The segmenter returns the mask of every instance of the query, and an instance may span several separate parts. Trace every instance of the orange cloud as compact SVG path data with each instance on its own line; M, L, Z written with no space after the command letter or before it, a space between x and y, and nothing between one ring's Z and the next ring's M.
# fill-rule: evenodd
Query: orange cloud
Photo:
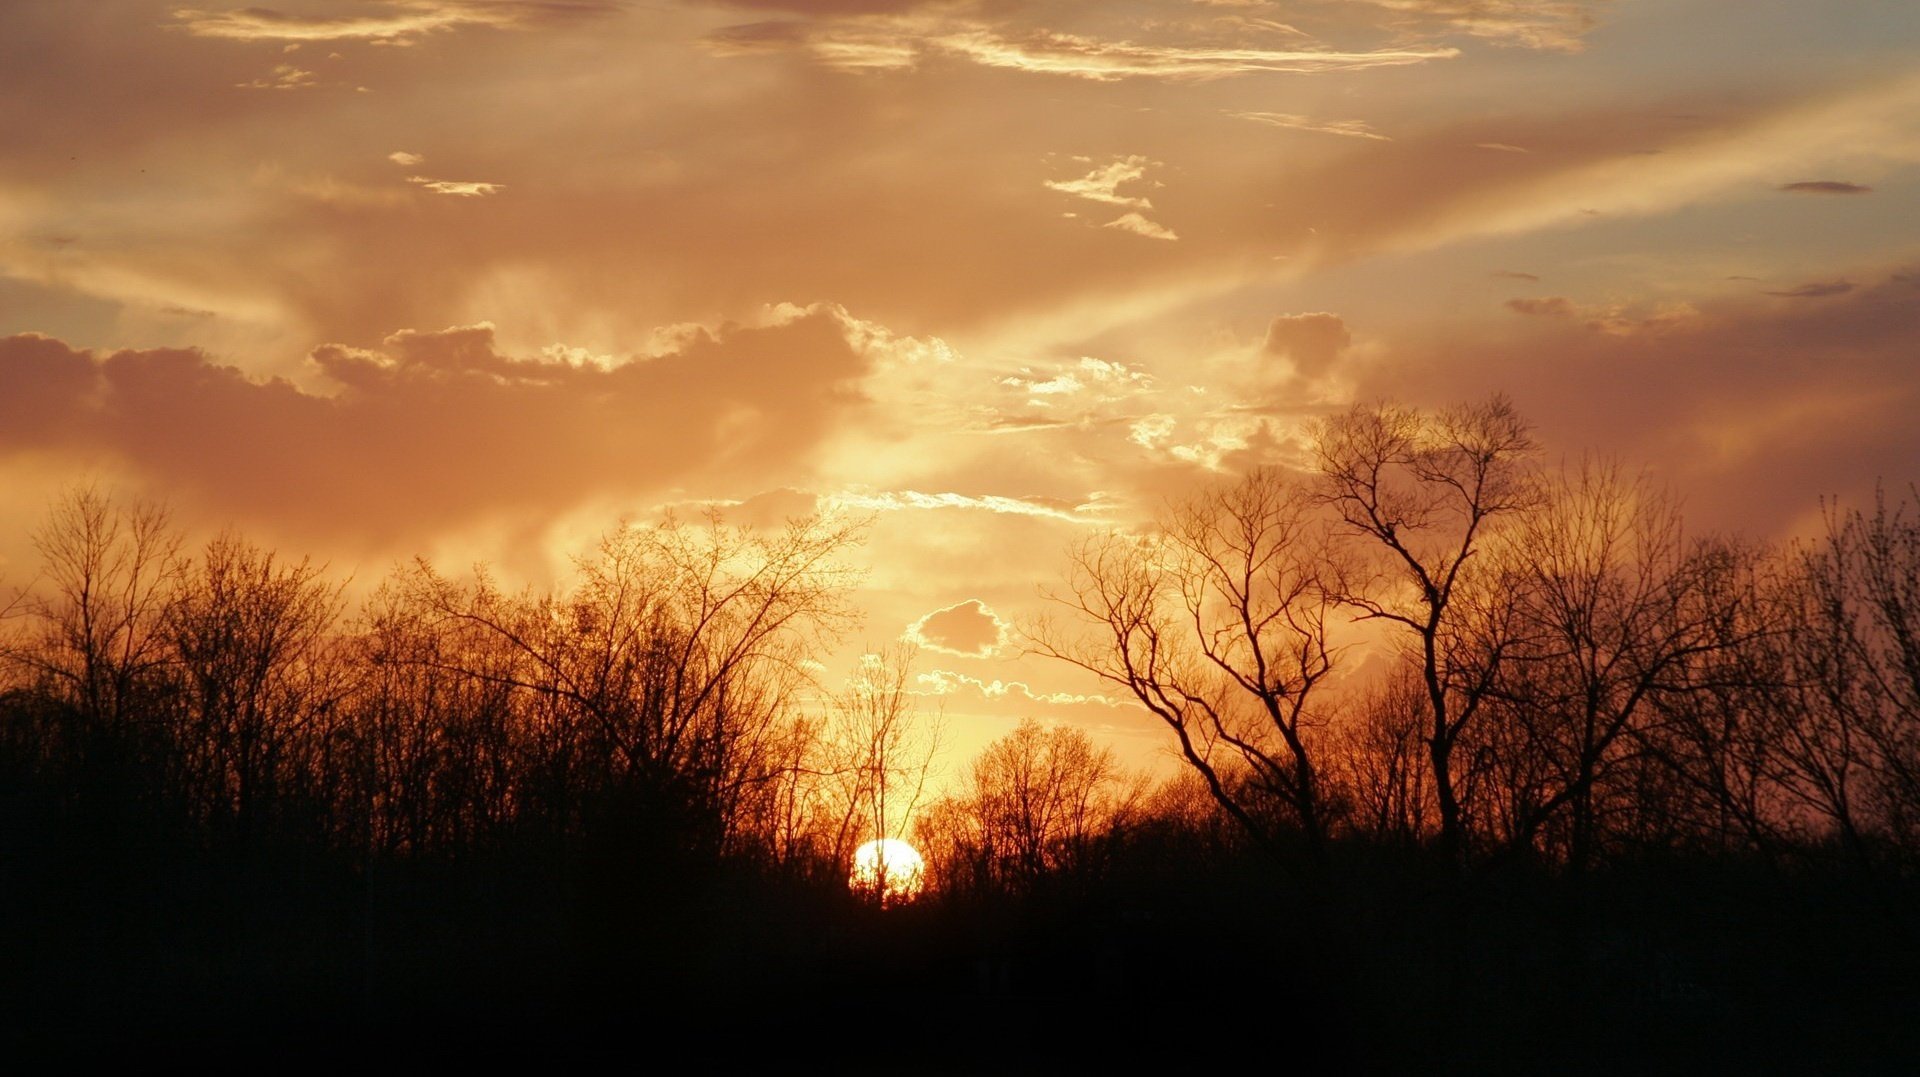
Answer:
M602 494L642 495L688 482L760 481L796 471L839 416L861 403L855 386L870 364L836 309L815 308L760 326L730 326L690 333L672 350L603 365L502 354L488 325L392 335L376 350L329 345L314 350L311 362L334 391L326 396L278 379L256 380L195 350L156 349L95 354L34 334L0 339L0 454L44 453L113 460L218 515L291 521L306 534L348 539L421 534L504 510L551 514Z
M372 5L368 13L339 15L309 15L262 7L216 10L180 8L172 15L192 35L243 41L403 41L419 35L471 27L516 28L567 17L607 13L617 9L617 4L584 0L387 0Z
M907 627L902 638L922 647L943 653L967 657L991 657L1002 652L1007 647L1010 637L1009 626L990 608L978 599L970 599L926 614Z

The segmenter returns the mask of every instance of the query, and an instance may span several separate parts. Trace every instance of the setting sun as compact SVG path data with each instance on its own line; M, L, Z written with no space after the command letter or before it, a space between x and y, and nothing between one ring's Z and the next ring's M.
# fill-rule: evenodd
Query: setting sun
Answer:
M897 839L885 838L865 843L855 851L848 886L859 892L878 895L883 904L892 904L916 898L925 888L925 862L920 853L907 843Z

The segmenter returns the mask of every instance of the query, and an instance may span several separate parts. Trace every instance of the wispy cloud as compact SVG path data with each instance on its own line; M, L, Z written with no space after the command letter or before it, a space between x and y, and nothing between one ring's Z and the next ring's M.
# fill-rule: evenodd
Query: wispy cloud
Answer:
M362 13L318 15L301 14L264 7L212 10L193 8L177 8L172 14L188 32L198 36L246 41L395 41L466 27L514 28L570 17L615 11L617 4L584 0L387 0Z
M238 88L285 90L308 88L317 85L314 73L290 64L279 64L274 67L268 76L237 84Z
M1844 181L1826 180L1791 182L1780 186L1778 190L1783 192L1828 195L1853 195L1873 192L1873 187Z
M1788 289L1764 291L1764 294L1775 297L1801 299L1806 298L1822 298L1847 294L1855 290L1855 285L1849 281L1836 280L1834 281L1812 282Z
M1261 73L1313 73L1408 65L1458 56L1458 49L1442 47L1349 51L1309 48L1278 49L1157 44L1045 31L1008 35L977 23L953 23L931 29L922 23L884 20L843 20L820 24L793 19L725 27L708 36L708 46L724 56L794 49L803 50L825 65L847 70L912 68L927 54L959 58L982 66L1100 81L1147 78L1181 81L1198 81Z
M398 166L413 167L424 163L426 157L422 155L405 151L398 151L388 154L387 159Z
M1044 692L1035 690L1025 682L981 678L946 670L934 670L917 675L916 681L921 687L915 694L934 696L950 695L970 688L990 699L1014 697L1040 703L1065 705L1088 704L1114 708L1138 706L1130 700L1118 700L1098 693Z
M883 512L915 510L958 509L1048 518L1078 523L1099 522L1092 505L1074 505L994 495L973 496L950 492L928 493L912 490L872 492L853 490L829 495L822 500L828 508Z
M1169 241L1174 241L1179 238L1174 231L1136 212L1127 212L1114 220L1106 223L1103 227L1116 229L1133 233L1148 238Z
M1131 185L1142 181L1147 167L1154 163L1144 157L1135 155L1116 159L1102 167L1098 167L1077 179L1062 181L1045 181L1044 186L1049 189L1097 202L1140 209L1151 208L1151 201L1143 195L1122 195L1117 189L1124 185Z
M1593 10L1606 0L1365 0L1412 23L1435 24L1501 45L1564 52L1578 52L1584 48L1584 37L1599 24Z
M481 197L493 195L504 189L504 185L490 182L437 180L429 177L416 175L408 177L408 182L418 185L434 193L460 197Z
M1392 141L1389 137L1376 132L1366 122L1355 120L1316 120L1306 116L1288 113L1245 111L1228 111L1229 115L1259 123L1277 127L1330 134L1367 140Z
M1401 66L1457 56L1458 50L1450 48L1415 48L1356 51L1330 50L1188 47L1105 40L1069 34L1041 32L1015 40L983 30L944 36L935 43L942 49L987 66L1105 81L1141 77L1175 80L1203 80L1257 73L1304 73L1357 70L1386 66Z

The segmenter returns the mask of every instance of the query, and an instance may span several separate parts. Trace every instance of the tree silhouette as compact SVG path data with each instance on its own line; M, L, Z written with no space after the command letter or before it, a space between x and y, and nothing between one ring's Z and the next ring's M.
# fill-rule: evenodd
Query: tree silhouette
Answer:
M1065 590L1047 596L1075 614L1075 628L1044 622L1032 638L1036 649L1122 687L1174 733L1183 761L1201 775L1218 802L1258 840L1272 847L1286 828L1299 831L1315 858L1323 855L1328 826L1315 748L1318 688L1335 668L1336 652L1327 639L1332 599L1325 588L1327 548L1307 493L1276 470L1266 469L1172 505L1152 532L1142 535L1108 533L1074 547Z
M1312 436L1320 502L1331 507L1357 556L1338 563L1342 573L1334 587L1338 602L1397 630L1426 693L1428 746L1439 818L1441 855L1456 860L1466 852L1467 825L1462 806L1463 775L1455 773L1455 748L1491 698L1513 637L1510 607L1501 591L1497 564L1484 553L1501 526L1539 503L1529 464L1536 447L1527 425L1505 396L1430 413L1390 404L1360 405L1320 423Z

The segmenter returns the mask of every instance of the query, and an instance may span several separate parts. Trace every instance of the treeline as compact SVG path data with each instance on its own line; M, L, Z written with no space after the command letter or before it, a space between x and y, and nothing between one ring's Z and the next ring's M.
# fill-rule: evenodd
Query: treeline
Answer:
M1771 546L1738 537L1687 534L1677 499L1650 478L1595 459L1549 467L1511 403L1501 398L1433 413L1386 404L1358 407L1317 424L1302 447L1312 465L1297 474L1267 469L1173 505L1150 531L1101 535L1077 546L1059 601L1070 615L1039 630L1035 646L1123 689L1166 726L1192 771L1251 842L1318 864L1336 841L1425 849L1458 866L1519 861L1580 870L1609 860L1685 856L1844 861L1909 870L1920 849L1920 518L1911 499L1828 510L1817 540Z
M1152 528L1099 535L1075 547L1055 618L1032 631L1028 646L1104 677L1161 721L1185 763L1181 777L1154 789L1075 729L1023 726L966 766L950 796L927 796L938 734L909 685L912 654L893 649L835 677L815 660L853 624L844 554L859 528L817 518L760 534L710 521L617 527L558 590L507 592L482 572L459 581L420 561L396 571L352 610L337 579L227 533L190 552L160 507L81 489L57 503L33 536L44 564L0 618L0 765L16 806L41 820L136 818L211 856L293 845L366 857L453 861L614 828L645 855L824 883L843 881L854 846L881 835L916 838L936 891L1028 890L1050 875L1085 875L1128 835L1262 849L1289 866L1324 865L1336 842L1423 851L1460 865L1522 861L1575 868L1649 854L1823 858L1905 867L1920 848L1920 519L1909 501L1828 511L1820 539L1782 546L1685 533L1677 499L1648 479L1596 461L1546 468L1520 416L1502 399L1434 414L1380 404L1327 419L1310 436L1308 470L1260 470L1172 505Z
M412 562L350 604L342 581L229 533L191 549L161 507L83 488L60 499L32 535L41 568L0 597L0 914L7 924L0 1048L56 1013L73 1030L143 1019L158 1037L194 1016L215 1037L262 1013L410 1014L426 1000L476 1020L513 1008L563 1021L661 989L686 998L822 999L909 986L942 998L1150 998L1164 982L1215 983L1226 1006L1261 1012L1278 992L1332 1035L1372 1011L1423 1015L1398 1027L1409 1052L1427 1032L1539 1006L1639 1022L1673 982L1702 993L1679 1018L1747 1029L1725 1009L1748 982L1800 1005L1780 968L1829 976L1870 954L1898 976L1918 966L1907 884L1920 857L1920 517L1911 498L1828 511L1822 536L1787 546L1685 532L1677 499L1650 479L1598 461L1549 466L1513 407L1500 398L1439 412L1370 404L1326 419L1299 444L1303 467L1259 470L1171 504L1152 525L1083 540L1025 645L1101 679L1162 723L1181 766L1164 782L1126 771L1081 729L1024 722L933 790L940 724L912 689L912 652L888 647L845 672L818 662L856 626L845 554L860 538L858 523L819 517L756 533L712 519L617 526L552 590L522 590ZM908 837L927 858L919 901L847 886L855 847L882 836ZM1849 929L1811 934L1768 959L1737 957L1742 921L1778 934L1847 910ZM1655 938L1704 947L1680 972L1652 955ZM1846 1007L1909 1005L1902 989L1847 999ZM1717 919L1692 921L1688 895L1710 895Z
M189 554L158 505L121 503L91 488L62 499L33 538L45 565L8 612L0 733L10 788L59 816L163 820L200 853L243 858L284 845L377 858L450 861L617 828L636 853L686 867L742 860L776 873L843 873L853 846L887 826L887 792L905 781L904 748L912 719L904 653L869 661L836 694L821 691L809 663L850 620L847 570L836 560L855 537L852 526L809 519L770 535L677 521L613 530L562 591L507 593L483 573L461 583L420 562L396 572L351 612L339 583L309 561L289 562L230 533Z

